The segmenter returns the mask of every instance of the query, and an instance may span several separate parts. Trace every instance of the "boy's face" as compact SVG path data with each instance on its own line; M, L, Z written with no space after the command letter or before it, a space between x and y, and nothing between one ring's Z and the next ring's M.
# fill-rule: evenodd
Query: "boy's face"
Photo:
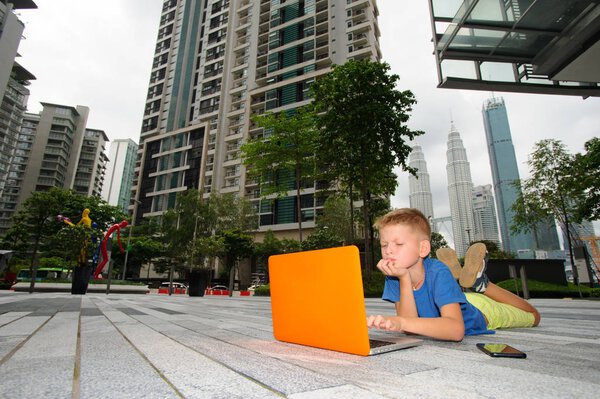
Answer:
M383 259L395 263L398 267L409 268L418 263L421 259L426 257L430 251L430 242L420 233L411 227L406 225L395 224L383 227L379 230L382 255Z

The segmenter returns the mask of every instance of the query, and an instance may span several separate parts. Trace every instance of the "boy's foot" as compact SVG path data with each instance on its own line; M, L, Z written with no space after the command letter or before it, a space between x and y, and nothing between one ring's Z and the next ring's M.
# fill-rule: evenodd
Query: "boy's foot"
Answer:
M462 268L460 264L456 253L453 249L446 247L436 250L436 255L437 259L444 263L450 270L454 278L458 280L461 274Z
M459 284L464 288L470 289L476 292L483 293L486 289L489 281L485 273L485 268L487 264L486 256L487 252L485 244L481 243L475 243L469 247L466 253L463 268L459 280Z

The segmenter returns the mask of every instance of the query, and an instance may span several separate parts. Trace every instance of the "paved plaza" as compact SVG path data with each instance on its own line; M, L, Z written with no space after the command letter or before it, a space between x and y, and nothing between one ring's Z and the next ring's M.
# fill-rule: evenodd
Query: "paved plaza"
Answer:
M587 398L598 397L600 390L600 301L551 299L531 300L543 316L539 328L501 331L494 335L467 337L460 343L440 342L428 339L420 346L377 356L363 357L278 342L273 339L269 297L211 297L195 298L184 296L116 294L93 294L74 296L64 293L20 293L0 291L0 398L291 398L295 399L316 398ZM526 352L527 359L495 359L487 356L474 347L477 342L508 343ZM377 299L366 299L368 313L392 313L393 306ZM378 333L390 337L395 334Z

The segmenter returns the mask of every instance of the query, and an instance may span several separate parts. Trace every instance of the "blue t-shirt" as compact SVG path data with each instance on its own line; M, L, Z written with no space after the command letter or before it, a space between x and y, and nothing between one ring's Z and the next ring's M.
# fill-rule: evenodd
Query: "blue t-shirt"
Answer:
M437 259L427 258L423 260L425 273L425 278L422 286L417 290L413 292L419 317L428 317L432 318L441 316L440 309L445 305L459 302L465 326L465 335L488 334L494 333L494 330L488 330L484 316L478 309L468 302L464 294L447 266ZM397 277L386 276L384 289L382 299L395 303L400 301L400 292L399 281Z

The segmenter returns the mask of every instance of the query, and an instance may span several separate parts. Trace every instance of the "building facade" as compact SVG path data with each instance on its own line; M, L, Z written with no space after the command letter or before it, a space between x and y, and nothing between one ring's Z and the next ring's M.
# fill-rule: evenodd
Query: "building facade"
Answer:
M29 81L36 78L15 61L17 52L24 29L24 25L19 19L15 11L37 7L33 1L10 1L0 0L0 201L3 198L11 162L13 157L29 94ZM0 203L0 210L4 206Z
M433 205L429 174L427 170L427 166L421 145L415 144L412 148L409 158L409 167L416 169L416 176L409 174L409 199L410 207L418 209L431 221L434 219ZM435 227L433 223L431 227Z
M473 206L474 240L485 240L493 242L501 249L498 230L498 225L493 193L491 185L486 185L482 186L476 186L473 190Z
M534 236L529 233L512 233L511 228L514 212L510 209L519 196L519 192L514 183L520 179L508 118L503 98L492 97L485 102L483 108L483 117L495 195L503 250L516 254L521 250L529 250L534 249Z
M455 250L459 257L464 256L467 249L470 244L474 239L473 207L472 196L473 186L469 162L468 161L466 151L459 133L452 122L450 134L448 135L447 150L447 167L448 189L452 222L452 226Z
M89 109L83 106L74 107L47 103L42 103L43 109L39 114L25 113L23 124L9 171L2 200L2 208L0 212L0 234L4 233L11 223L12 216L23 202L34 192L47 190L53 187L73 189L84 137Z
M74 192L79 195L100 197L102 192L108 159L105 153L108 138L103 130L85 128L84 137L82 142L81 151L74 180L73 187Z
M133 198L138 201L135 218L158 216L174 206L177 193L192 188L197 188L206 196L212 193L230 193L246 197L253 202L260 218L260 231L273 230L282 234L297 228L296 199L292 196L273 201L262 201L257 183L246 178L246 172L240 156L240 146L248 139L262 134L262 130L250 119L255 115L290 110L309 103L308 89L315 79L328 72L333 64L341 64L350 59L380 59L377 2L373 0L178 0L165 0L163 7L141 132L134 182ZM314 218L323 201L315 196L316 187L305 188L301 202L303 227L314 227Z
M121 207L125 212L130 204L131 192L135 170L136 157L138 145L130 139L117 139L110 143L109 153L108 157L109 161L107 166L106 177L102 192L102 198L111 205Z

